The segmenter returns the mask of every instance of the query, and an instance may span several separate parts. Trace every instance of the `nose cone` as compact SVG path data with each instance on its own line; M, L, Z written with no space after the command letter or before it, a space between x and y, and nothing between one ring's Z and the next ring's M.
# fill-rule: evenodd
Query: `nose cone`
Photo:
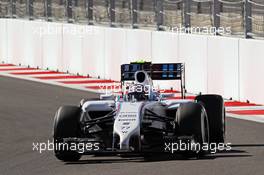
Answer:
M125 102L121 104L121 107L119 113L118 113L114 123L114 134L115 134L119 135L120 139L120 149L123 150L129 150L129 142L131 137L136 135L139 136L140 136L140 128L141 114L140 112L142 108L143 104L143 102L138 102L134 103L130 102Z

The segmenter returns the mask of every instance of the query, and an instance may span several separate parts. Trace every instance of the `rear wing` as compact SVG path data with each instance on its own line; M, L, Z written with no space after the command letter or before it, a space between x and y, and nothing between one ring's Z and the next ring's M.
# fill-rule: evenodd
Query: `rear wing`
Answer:
M184 99L185 97L185 91L186 93L185 86L185 67L184 63L159 63L153 64L150 62L139 63L135 63L131 62L130 64L122 64L121 67L121 83L123 86L125 81L134 81L135 79L134 74L135 76L135 72L143 70L144 71L146 71L153 81L154 80L179 80L181 83L181 94Z

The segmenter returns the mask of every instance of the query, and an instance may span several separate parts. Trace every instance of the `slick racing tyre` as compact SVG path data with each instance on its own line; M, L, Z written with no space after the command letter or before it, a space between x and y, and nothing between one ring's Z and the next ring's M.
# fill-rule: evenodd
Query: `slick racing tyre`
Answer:
M206 152L201 149L201 147L209 142L209 125L207 115L205 110L203 106L198 103L190 102L186 103L181 104L177 110L176 115L176 119L175 119L178 126L178 131L180 136L192 136L195 142L200 144L200 146L198 150L188 150L184 152L186 153L194 153L198 155L202 155L206 153Z
M224 143L225 139L225 113L224 102L223 98L219 95L198 95L195 100L199 103L203 105L206 110L208 116L210 132L210 137L209 142L218 144L219 143Z
M54 148L55 155L59 160L66 161L76 161L80 159L82 154L77 153L79 152L69 150L65 150L65 146L64 149L62 145L63 138L74 138L78 137L80 132L79 129L79 121L81 110L79 107L71 106L63 106L58 109L58 110L55 116L54 123L54 145L55 143ZM61 146L59 146L60 144L61 142Z

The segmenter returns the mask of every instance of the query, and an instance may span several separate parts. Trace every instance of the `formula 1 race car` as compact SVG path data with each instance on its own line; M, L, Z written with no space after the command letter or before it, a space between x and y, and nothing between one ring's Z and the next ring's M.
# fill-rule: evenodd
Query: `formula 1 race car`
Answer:
M169 64L153 64L149 62L143 63L133 63L121 65L121 73L122 95L101 95L100 99L94 99L82 100L79 106L63 106L59 108L55 116L53 133L55 148L55 155L59 160L66 161L76 161L80 159L82 155L96 155L100 154L119 155L139 155L146 156L155 153L159 153L170 154L176 152L190 152L194 155L203 155L209 152L196 145L203 145L213 143L223 143L225 138L225 111L223 99L220 95L199 95L193 100L185 100L185 85L184 64L180 63ZM175 100L168 98L173 94L163 93L153 88L152 80L181 80L181 93L182 99ZM188 150L183 150L177 149L176 144L184 143L191 145Z

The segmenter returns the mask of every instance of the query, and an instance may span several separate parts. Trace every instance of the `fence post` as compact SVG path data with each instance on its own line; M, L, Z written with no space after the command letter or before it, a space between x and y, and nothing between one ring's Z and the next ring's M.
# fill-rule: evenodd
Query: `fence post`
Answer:
M138 7L137 0L132 0L132 28L137 28L136 23L137 25L138 19L138 13L137 15L138 11L138 9L137 5Z
M109 8L110 14L110 26L113 27L114 27L115 17L115 0L110 0L110 4Z
M27 6L28 12L29 20L33 20L34 19L33 16L34 14L33 9L34 11L33 7L34 3L33 5L33 0L27 0Z
M218 30L220 26L220 15L219 17L220 13L220 4L219 0L213 0L213 25L216 29L216 35L219 35Z
M93 0L86 0L87 4L87 13L88 21L88 25L93 25Z
M45 0L45 9L46 7L45 12L46 20L48 21L52 21L51 16L52 18L52 5L51 0Z
M184 12L184 15L183 13L184 17L184 27L187 29L190 27L191 27L190 13L191 9L190 8L191 4L191 0L184 0L184 5L183 3L184 9L183 8ZM189 34L189 30L186 30L188 32Z
M245 24L244 23L245 38L252 38L251 34L252 32L252 18L251 20L252 14L252 4L247 0L245 0L244 5L244 9L245 13L243 14L245 14L244 18Z
M16 12L16 0L11 0L11 18L15 18Z
M67 0L66 8L67 10L67 17L68 23L73 23L73 10L72 12L73 8L73 4L72 0Z
M157 30L162 30L161 26L163 25L163 16L164 12L163 5L163 0L156 0L156 13L157 17L156 15L157 21Z

